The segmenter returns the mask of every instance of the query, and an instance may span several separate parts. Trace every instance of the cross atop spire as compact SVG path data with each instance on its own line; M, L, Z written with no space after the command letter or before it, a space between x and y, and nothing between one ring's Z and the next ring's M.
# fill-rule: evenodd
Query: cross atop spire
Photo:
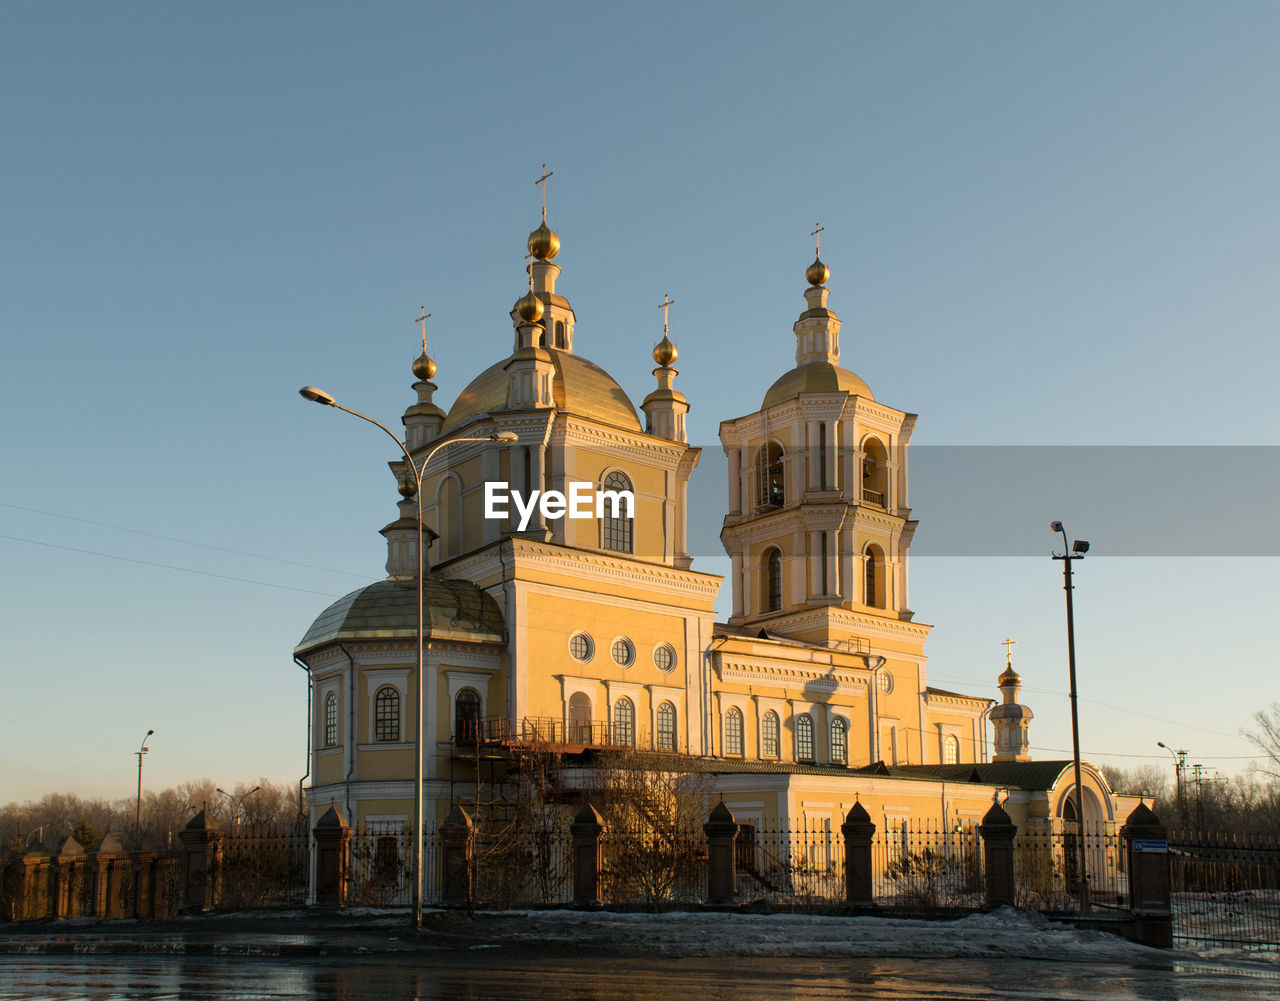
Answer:
M668 294L664 292L664 302L660 304L658 308L664 309L664 324L663 328L664 336L668 333L669 306L675 303L675 300L670 299Z
M819 224L815 222L815 230L810 235L815 238L815 257L820 256L820 233L826 229Z
M531 294L533 291L533 272L531 264L526 267L529 277L529 290ZM533 253L524 254L523 261L531 262L534 257Z
M1012 645L1015 645L1017 641L1008 637L1000 644L1006 646L1006 651L1007 665L1011 667L1011 651Z
M544 224L546 219L546 181L555 173L547 171L545 162L542 166L542 175L534 183L541 186L542 204L542 217Z
M425 335L426 320L431 318L432 314L426 312L424 305L421 309L421 314L414 322L421 325L422 350L425 355L426 352L426 333Z

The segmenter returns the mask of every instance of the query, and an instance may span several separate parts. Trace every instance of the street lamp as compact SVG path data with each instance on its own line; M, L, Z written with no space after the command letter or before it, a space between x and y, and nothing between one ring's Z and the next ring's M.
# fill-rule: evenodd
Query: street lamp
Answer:
M1083 802L1077 704L1072 591L1072 559L1082 559L1091 547L1087 541L1077 540L1073 543L1069 542L1061 521L1053 521L1050 525L1051 532L1061 533L1064 543L1064 551L1061 555L1053 554L1052 559L1064 561L1064 586L1066 593L1066 608L1070 689L1069 694L1072 725L1073 753L1079 852L1081 908L1086 914L1090 909Z
M1178 801L1179 823L1180 828L1185 829L1185 805L1183 787L1183 773L1185 766L1185 760L1188 753L1187 749L1180 749L1174 750L1170 748L1162 741L1157 741L1157 746L1169 752L1174 760L1175 767L1176 789Z
M216 792L221 794L230 799L236 804L237 810L237 824L245 816L244 801L249 797L261 789L261 786L256 786L239 797L227 792L220 787L216 787Z
M518 441L518 435L511 431L496 432L483 437L459 437L440 442L427 453L420 470L404 442L385 426L371 417L338 404L332 395L314 386L306 386L298 391L303 398L341 410L376 426L389 436L399 447L414 478L417 507L417 631L416 654L416 733L415 746L413 888L412 893L413 926L420 929L422 922L422 839L423 817L422 789L423 779L423 730L424 682L423 661L424 631L424 567L425 563L422 502L422 476L428 464L439 450L450 444L466 442L493 442L510 443Z
M879 696L879 672L887 662L887 658L880 655L869 655L864 657L864 661L872 675L871 687L872 691L874 728L871 742L873 759L872 764L883 760L880 741Z
M138 759L138 776L135 826L135 846L140 847L140 823L141 789L143 756L150 750L146 745L147 739L156 732L150 728L144 737L139 751L135 753Z

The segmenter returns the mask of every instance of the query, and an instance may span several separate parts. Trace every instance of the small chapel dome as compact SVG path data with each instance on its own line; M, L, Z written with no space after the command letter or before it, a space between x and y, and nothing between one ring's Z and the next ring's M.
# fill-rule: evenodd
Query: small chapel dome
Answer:
M434 360L429 357L425 351L412 363L412 369L413 373L419 380L428 381L434 377L437 371L437 366Z
M558 235L548 227L544 219L539 227L528 236L528 250L537 260L548 261L554 258L560 250L560 241Z
M773 406L796 398L802 394L844 392L871 400L875 400L870 387L856 374L831 363L822 361L812 361L798 366L779 377L765 394L761 409L767 409Z
M1010 665L998 676L998 685L1002 687L1009 685L1021 685L1021 677L1014 671Z
M534 292L530 291L520 298L516 303L514 308L518 315L527 323L537 323L544 314L544 305Z
M810 285L815 287L824 285L830 277L830 269L815 255L815 260L810 264L805 273L806 279Z
M665 333L663 339L653 350L653 357L656 363L661 366L666 367L670 366L678 357L678 349Z

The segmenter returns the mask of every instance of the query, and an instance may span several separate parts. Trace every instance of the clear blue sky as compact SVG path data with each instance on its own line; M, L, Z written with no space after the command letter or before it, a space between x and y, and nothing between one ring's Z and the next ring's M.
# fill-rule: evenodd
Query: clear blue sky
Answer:
M1271 3L1121 4L448 4L6 4L0 16L0 409L0 594L4 695L0 705L0 802L62 791L129 796L141 734L155 728L146 781L296 779L305 766L305 680L289 651L328 600L383 574L381 527L395 515L388 449L375 430L296 397L311 382L393 425L409 402L417 309L426 302L442 403L510 348L509 306L523 289L524 235L537 223L537 169L550 164L550 218L563 239L561 288L578 311L577 349L609 370L638 401L647 390L666 291L694 440L714 449L718 421L754 409L769 383L790 365L813 224L820 219L846 365L866 378L881 401L920 414L919 445L1280 445L1277 261L1280 247L1280 8ZM1272 545L1250 558L1177 554L1241 552L1275 507L1192 465L1181 489L1209 504L1178 520L1165 556L1109 558L1101 544L1080 569L1077 607L1083 748L1094 761L1159 762L1158 738L1229 772L1251 751L1237 733L1256 709L1279 697L1270 626L1280 594ZM1048 519L1094 540L1145 522L1152 501L1097 482L1106 518L1084 504L999 512L973 532L1044 531L1036 557L920 557L912 563L912 607L936 628L928 649L932 684L992 694L1006 633L1014 635L1039 757L1070 749L1060 566L1049 561ZM1275 451L1258 449L1265 483L1275 478Z

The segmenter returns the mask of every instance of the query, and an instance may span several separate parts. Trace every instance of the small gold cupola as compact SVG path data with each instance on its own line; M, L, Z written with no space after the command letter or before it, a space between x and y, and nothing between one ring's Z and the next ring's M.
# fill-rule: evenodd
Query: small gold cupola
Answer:
M679 371L671 366L678 356L678 349L669 337L669 308L675 301L664 293L664 302L658 305L664 312L663 338L653 349L652 356L659 367L652 371L658 382L658 388L649 394L640 406L646 416L646 433L673 441L688 442L685 420L689 407L686 397L673 388L673 380Z
M1022 679L1012 667L1011 650L1016 641L1007 637L1003 643L1006 647L1006 666L998 679L998 686L1002 694L1002 703L992 708L988 714L994 730L994 747L993 762L1030 760L1029 724L1033 717L1031 710L1017 701Z
M405 411L402 419L405 429L406 444L412 451L424 446L439 435L445 416L444 411L433 402L433 393L438 387L431 381L438 369L436 362L428 355L426 347L426 320L432 316L423 308L420 315L414 322L421 325L421 353L413 362L411 368L416 380L413 387L417 394L417 401Z
M532 257L540 261L551 261L560 251L560 241L558 235L547 225L546 200L546 182L555 172L547 172L545 162L542 166L542 175L534 183L540 186L542 191L542 216L540 226L529 234L527 245L529 253Z

